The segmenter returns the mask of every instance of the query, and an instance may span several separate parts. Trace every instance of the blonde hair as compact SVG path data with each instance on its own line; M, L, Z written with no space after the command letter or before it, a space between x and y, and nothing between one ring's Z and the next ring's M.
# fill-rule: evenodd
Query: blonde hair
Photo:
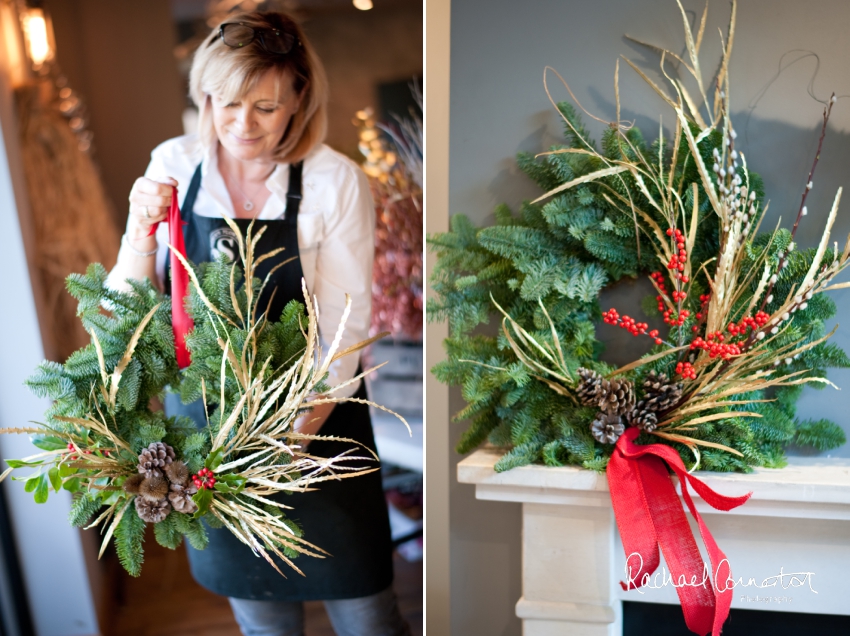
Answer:
M274 70L281 79L289 72L292 79L294 91L301 97L299 108L293 115L286 130L273 155L274 161L282 163L297 163L325 139L327 127L327 109L328 89L326 76L320 60L298 24L288 15L281 13L255 13L237 13L227 18L222 24L236 22L255 28L274 29L295 35L296 41L289 53L281 55L266 52L256 41L246 47L232 48L224 44L219 36L219 26L207 37L195 53L189 79L190 96L200 110L199 131L202 142L209 147L216 139L210 108L210 96L214 94L226 101L235 101L247 94L267 71Z

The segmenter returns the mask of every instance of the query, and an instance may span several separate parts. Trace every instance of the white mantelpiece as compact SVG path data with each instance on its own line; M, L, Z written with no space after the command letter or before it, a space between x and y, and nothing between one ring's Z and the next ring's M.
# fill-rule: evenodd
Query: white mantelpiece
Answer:
M625 557L615 524L605 475L571 467L528 466L497 474L493 468L501 453L488 449L477 451L458 464L459 482L475 485L477 499L523 503L523 595L516 604L516 615L523 620L523 636L618 636L622 633L621 602L625 600L661 603L679 603L674 587L669 585L642 591L623 592L618 582L624 579ZM717 512L694 495L696 505L731 565L734 577L760 582L783 573L809 572L814 573L800 587L736 587L732 608L850 615L847 593L850 574L850 461L794 458L788 467L780 470L760 469L751 474L695 473L720 494L733 496L752 491L754 496L744 505L730 512Z

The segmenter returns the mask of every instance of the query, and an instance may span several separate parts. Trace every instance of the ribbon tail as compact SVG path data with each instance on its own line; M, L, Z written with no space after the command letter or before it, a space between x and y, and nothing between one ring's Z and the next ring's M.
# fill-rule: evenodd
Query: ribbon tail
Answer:
M706 568L679 498L665 464L660 458L650 455L646 455L635 461L639 466L645 489L652 503L650 511L663 555L681 604L686 624L691 631L702 636L711 632L714 621L716 605L709 573Z
M621 462L633 464L632 478L643 482L639 489L645 498L639 504L648 510L657 539L676 586L688 628L702 636L710 632L715 636L719 636L731 608L733 589L729 584L732 576L729 564L694 505L688 485L707 503L718 510L728 511L746 502L752 493L739 497L728 497L716 492L703 482L688 473L678 453L672 448L659 444L639 446L633 443L640 431L629 428L621 437L609 464L614 463L615 457ZM700 553L668 471L667 466L679 477L683 499L700 530L701 537L709 555L712 570L708 571ZM635 498L620 504L635 507ZM611 490L614 501L614 487L612 483ZM622 530L619 515L617 521Z
M690 483L701 496L703 491L707 491L718 497L722 497L698 479L691 476L685 471L683 466L682 471L676 470L679 475L683 497L692 515L697 522L703 542L709 555L714 583L715 608L712 632L715 636L720 636L722 628L729 614L733 597L732 571L725 553L720 549L698 511L696 509L687 487ZM749 498L751 493L739 499L743 499L742 503ZM707 501L706 497L702 498Z
M749 499L752 493L737 497L729 497L716 492L701 480L688 473L678 454L671 448L653 444L660 447L652 452L663 457L680 479L682 496L691 514L697 523L712 566L711 577L714 584L714 602L715 606L712 628L713 636L720 636L723 625L728 617L733 597L733 588L731 567L725 554L719 547L695 506L688 488L689 485L707 503L717 510L728 511L741 505Z
M609 461L606 470L614 513L620 535L626 553L626 572L627 580L620 582L622 589L627 591L641 587L656 570L660 562L660 555L655 529L651 517L643 482L640 477L635 463L624 456L618 443Z
M185 258L185 241L182 227L183 225L177 199L177 189L174 187L168 216L169 234L169 241L173 248L170 258L172 309L172 324L175 341L175 350L178 365L180 369L188 367L192 361L185 342L186 335L194 328L194 324L186 309L185 304L189 286L189 275L182 263L175 255L175 251Z

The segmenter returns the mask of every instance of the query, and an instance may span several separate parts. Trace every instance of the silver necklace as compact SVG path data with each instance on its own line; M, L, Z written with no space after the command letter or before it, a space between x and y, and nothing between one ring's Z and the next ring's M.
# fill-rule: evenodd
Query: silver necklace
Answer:
M265 186L265 182L269 177L275 168L273 168L271 172L263 179L263 182L257 190L252 197L249 197L240 186L237 179L234 176L233 183L237 188L242 195L245 200L243 204L244 210L249 212L253 210L255 206L251 199L255 198Z

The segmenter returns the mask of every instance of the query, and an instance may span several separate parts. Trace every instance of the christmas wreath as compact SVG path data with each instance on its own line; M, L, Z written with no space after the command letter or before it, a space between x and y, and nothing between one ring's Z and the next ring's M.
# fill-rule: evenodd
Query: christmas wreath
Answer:
M302 434L293 429L295 418L317 404L361 400L333 397L334 389L324 383L330 363L362 348L381 335L342 351L338 350L350 300L329 350L323 352L317 324L318 307L304 289L305 305L291 300L278 320L259 312L257 305L265 283L254 276L257 265L277 252L255 256L255 247L263 231L243 233L228 220L239 244L239 259L231 264L225 256L193 268L180 254L181 239L174 239L180 224L175 195L170 218L174 280L190 279L191 287L172 296L187 302L175 302L159 293L149 281L130 281L130 291L117 291L106 286L107 272L99 263L67 279L67 289L79 301L78 313L92 341L61 364L44 361L26 383L38 395L53 400L43 422L33 427L0 429L0 433L27 433L40 452L19 460L8 460L0 481L16 468L38 469L22 479L38 504L47 501L50 489L74 493L69 522L79 527L100 527L104 535L100 555L114 536L118 558L130 575L140 575L146 524L152 524L157 543L175 550L185 537L197 550L208 544L204 525L226 528L282 574L274 555L301 574L292 560L302 554L323 558L325 551L303 539L301 529L285 514L290 508L278 495L307 491L324 480L353 477L377 470L374 453L358 454L354 440ZM184 402L203 399L208 424L200 431L189 418L170 418L149 406L168 387L179 391ZM330 459L310 455L299 443L305 439L334 439L353 442L352 449Z
M461 385L467 406L454 417L473 420L457 449L466 453L487 440L510 448L495 466L498 471L539 461L552 466L572 464L606 472L614 513L626 555L640 555L639 572L631 572L624 590L644 586L659 565L662 550L677 588L687 625L694 633L719 635L732 603L732 586L714 585L702 576L710 571L715 582L732 579L729 564L694 506L689 487L714 509L729 510L745 503L750 495L727 497L715 492L691 473L697 468L718 471L749 471L755 466L782 467L785 447L790 442L826 450L844 443L844 432L832 422L796 419L795 403L804 384L827 385L826 368L850 366L850 360L840 348L827 342L825 323L837 310L825 292L850 285L831 281L849 265L850 236L841 250L829 240L841 196L839 188L817 248L799 249L795 233L804 216L835 95L825 103L820 140L792 228L761 231L766 206L761 178L749 169L730 119L729 60L734 43L735 3L714 83L703 82L698 55L706 23L707 5L695 36L682 6L688 59L656 46L671 91L660 87L626 59L676 113L674 135L647 143L637 128L621 121L618 90L616 120L607 126L598 149L571 104L556 104L565 123L567 143L535 157L520 154L519 165L546 193L523 206L517 218L504 205L496 210L496 226L477 230L463 215L453 216L451 232L429 238L438 258L432 281L437 298L428 305L431 319L448 319L452 335L445 343L448 356L432 370L442 382ZM644 312L664 321L663 329L610 308L602 312L598 295L610 282L646 276L654 289L643 304ZM601 361L595 325L601 320L605 329L622 328L647 343L645 355L617 369ZM704 564L669 473L679 478L683 500L697 522L712 566ZM666 69L671 57L693 75L698 95ZM501 316L501 332L493 337L476 329L494 315Z
M794 235L807 213L806 201L817 163L815 159L793 228L759 231L766 207L762 181L737 149L729 113L727 69L733 38L727 44L712 96L705 92L697 57L701 34L696 39L685 24L692 60L679 60L696 78L700 92L696 102L680 81L671 78L672 98L630 63L675 110L677 126L673 136L647 143L638 128L616 121L606 127L598 150L572 104L556 104L565 124L566 143L535 156L520 152L517 165L547 193L522 205L517 217L504 205L495 209L495 226L477 229L462 213L452 216L450 232L428 237L437 260L431 282L436 295L427 308L430 320L448 320L447 359L433 367L438 380L460 386L467 405L454 419L472 421L456 449L465 454L486 441L510 449L496 466L499 471L534 462L555 466L573 464L600 471L605 469L614 443L628 426L641 430L641 441L668 444L707 471L747 471L756 466L781 467L787 443L827 450L845 442L843 430L831 421L797 419L794 405L806 382L823 387L827 368L850 366L850 358L836 345L826 342L825 323L837 313L834 302L822 292L842 286L828 282L847 265L848 250L827 249L840 191L817 249L797 249ZM655 291L642 302L647 319L600 308L599 292L619 280L647 277ZM646 340L647 354L619 369L599 360L604 346L596 336L599 321L605 330L618 326ZM495 316L503 319L503 331L492 336L478 328ZM824 109L822 140L834 99ZM662 318L664 327L652 330L646 320ZM676 55L662 49L662 72L665 60Z

